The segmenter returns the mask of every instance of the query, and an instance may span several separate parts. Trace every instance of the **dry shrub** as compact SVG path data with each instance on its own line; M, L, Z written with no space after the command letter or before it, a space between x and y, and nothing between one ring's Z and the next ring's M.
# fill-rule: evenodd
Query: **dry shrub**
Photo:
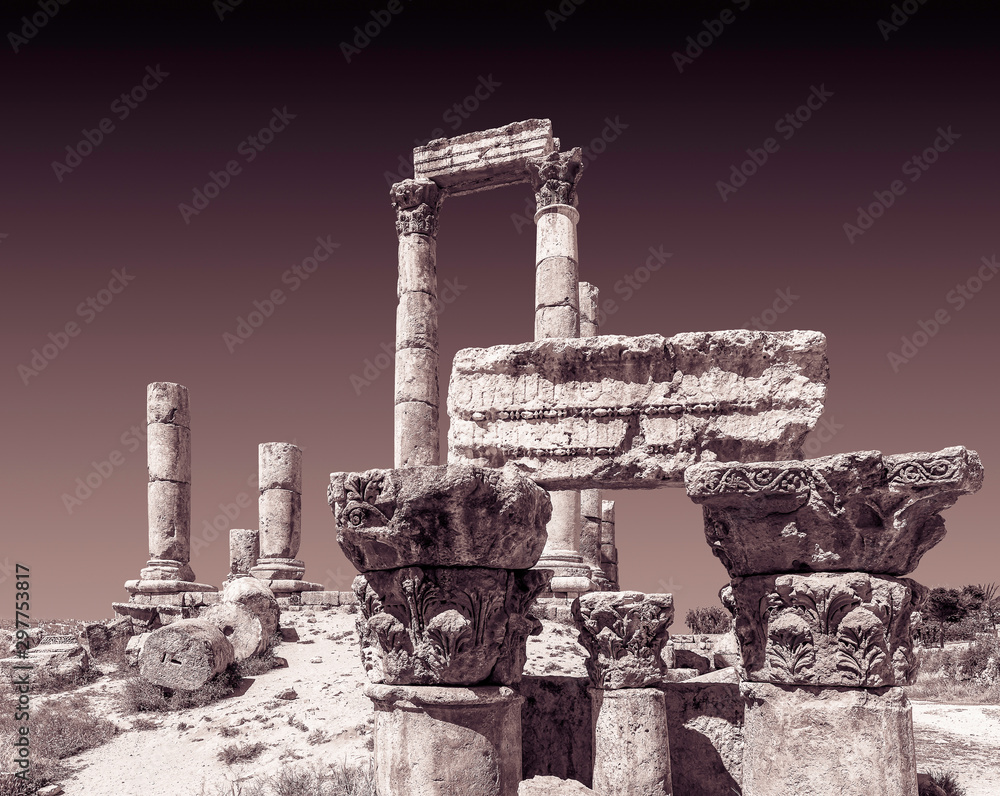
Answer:
M242 744L229 744L222 748L218 754L220 760L228 765L250 762L254 760L267 749L267 744L260 742L246 742Z
M216 788L210 796L302 796L307 793L311 796L376 796L373 761L360 766L349 766L345 763L331 765L325 770L318 766L311 768L288 763L273 776L263 776L231 784L226 788ZM203 787L202 796L208 796Z
M174 690L155 685L140 677L131 677L127 680L119 698L120 709L127 715L142 712L161 712L181 710L205 706L232 695L242 678L237 666L232 664L226 671L221 673L200 688L192 691Z

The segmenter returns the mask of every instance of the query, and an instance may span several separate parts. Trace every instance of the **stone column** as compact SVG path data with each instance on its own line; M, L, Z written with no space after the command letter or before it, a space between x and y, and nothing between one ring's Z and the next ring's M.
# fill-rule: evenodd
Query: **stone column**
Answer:
M573 599L591 588L591 570L584 562L580 552L581 492L574 490L554 490L549 493L552 506L552 516L546 527L547 537L544 550L537 564L538 568L552 570L554 575L549 585L549 591L553 596Z
M590 489L580 491L581 507L581 518L580 549L583 562L591 569L589 574L594 590L606 590L602 587L608 583L601 568L601 536L602 508L601 491L597 489Z
M586 665L591 685L594 768L592 789L599 796L634 794L638 796L668 796L673 793L665 696L659 688L667 675L663 649L674 614L672 595L626 591L585 594L573 603L573 617L580 632L579 641L589 653Z
M528 478L513 472L462 465L442 465L332 474L329 495L342 551L361 573L352 585L360 607L357 625L363 666L372 685L365 691L376 707L375 746L376 777L379 796L410 796L417 793L438 796L516 796L521 776L520 697L506 687L519 681L526 658L526 636L540 632L542 624L527 612L552 573L533 569L545 543L544 529L552 510L547 493Z
M364 691L375 705L374 750L377 793L381 796L414 796L420 794L439 796L517 796L521 775L521 705L525 699L507 687L460 688L424 686L390 686L369 684Z
M150 559L140 574L140 580L194 581L194 574L190 567L191 462L189 401L187 388L178 384L159 382L147 385L147 454L149 481L148 486L149 550Z
M601 568L608 583L606 590L615 591L619 590L618 556L615 533L615 500L602 500L601 538Z
M925 600L926 588L903 576L915 569L923 553L941 540L946 532L939 512L982 485L983 468L976 453L957 446L933 453L885 456L874 450L801 461L695 464L684 473L688 494L704 510L706 538L730 574L740 656L741 691L747 704L743 791L746 796L819 796L848 793L876 793L891 796L915 796L917 787L911 714L903 686L913 682L916 670L909 625L910 615Z
M442 195L434 181L423 179L408 179L393 185L390 194L396 215L396 229L398 237L398 264L395 380L394 462L396 467L439 464L439 417L438 306L436 263L436 239L439 211Z
M226 581L250 576L251 569L256 565L260 556L259 533L257 529L231 529L229 533L230 543L230 571Z
M305 564L296 558L301 540L301 449L291 443L273 442L259 444L259 543L260 557L249 573L258 579L269 581L269 586L277 595L322 589L322 585L303 582Z

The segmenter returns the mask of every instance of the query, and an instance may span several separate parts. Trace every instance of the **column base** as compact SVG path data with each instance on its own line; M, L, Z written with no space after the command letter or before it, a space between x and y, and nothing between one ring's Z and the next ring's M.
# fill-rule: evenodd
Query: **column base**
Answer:
M258 559L257 564L250 569L250 574L258 579L268 581L301 580L305 571L305 564L300 560L289 558L269 557Z
M917 796L918 791L911 707L902 687L867 689L840 687L796 686L743 682L739 687L745 702L745 749L742 786L744 796L842 796L846 794L878 794L882 796Z
M146 565L140 572L140 580L147 581L194 581L195 577L189 563L173 560L156 558L148 560Z
M658 688L641 688L605 689L591 688L594 766L592 787L597 796L615 796L619 794L634 794L638 796L671 796L672 785L665 696Z
M524 699L507 687L390 686L369 684L364 690L375 706L374 749L376 786L378 796L470 796L517 796L521 775L521 705Z
M593 585L591 581L591 569L578 554L555 552L548 554L543 554L533 569L545 569L553 571L553 576L549 584L541 594L545 595L560 594L572 594L574 598L580 594L593 590Z

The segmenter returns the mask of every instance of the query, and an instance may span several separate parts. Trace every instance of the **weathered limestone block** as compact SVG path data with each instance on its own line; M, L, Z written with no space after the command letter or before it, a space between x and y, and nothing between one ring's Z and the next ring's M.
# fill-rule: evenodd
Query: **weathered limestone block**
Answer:
M674 793L678 795L693 794L700 796L729 796L740 791L744 753L744 704L737 682L722 682L717 680L722 673L714 672L709 675L661 686L670 730L669 746Z
M158 422L147 425L147 466L150 481L172 481L190 483L191 477L191 433L188 427Z
M169 577L157 578L150 577L153 573L143 573L143 579L168 579L193 580L193 575L188 579L178 572L189 568L190 552L190 510L191 484L156 480L149 482L147 487L150 546L150 562L161 560L167 567ZM156 566L151 563L150 568ZM170 562L175 562L171 567Z
M917 782L911 708L902 687L875 689L789 686L744 682L740 687L746 702L745 721L746 752L743 765L743 796L843 796L847 794L877 794L881 796L917 796Z
M604 689L642 688L663 682L666 668L661 653L669 635L667 629L674 619L673 597L669 594L646 594L636 591L594 592L579 597L572 605L573 618L580 632L579 641L590 655L585 664L594 687Z
M55 677L68 678L78 678L88 671L90 662L86 650L71 636L69 639L60 639L58 643L43 643L33 648L28 652L27 661L35 670L45 672Z
M438 283L436 269L436 239L430 236L414 235L401 235L398 240L397 289L397 297L401 302L408 294L419 293L426 294L433 298L437 299Z
M397 308L396 325L396 350L411 349L425 349L434 353L438 353L438 300L434 295L423 292L408 292L400 296ZM434 403L437 404L437 396L435 392Z
M580 316L580 337L587 337L599 335L599 289L591 283L581 280L578 284L578 296Z
M419 686L390 686L369 684L364 691L375 705L374 750L376 788L379 796L472 796L516 796L521 778L521 697L507 687L450 688Z
M225 670L234 660L234 649L228 638L213 624L202 619L179 619L152 632L143 642L139 656L139 670L142 677L153 684L172 689L194 690L206 684L211 678Z
M915 569L922 555L945 536L945 525L938 513L954 504L960 496L977 491L982 486L983 470L978 454L959 446L935 452L887 456L872 450L801 461L737 463L702 463L689 468L685 475L688 496L704 507L706 538L732 577L778 572L857 571L903 576Z
M262 558L285 558L294 559L298 552L301 540L301 497L300 493L284 489L269 489L261 492L259 499L259 543Z
M255 529L231 529L229 533L230 545L230 579L242 576L248 576L252 567L255 566L260 555L259 542L259 531Z
M414 176L419 179L431 179L450 195L460 195L529 181L526 163L531 158L542 157L558 149L553 139L551 122L546 119L531 119L492 129L468 133L448 139L437 139L413 150Z
M471 685L487 682L513 684L519 680L526 658L526 636L540 633L541 623L528 613L529 607L550 576L546 570L503 570L468 567L460 568L407 567L403 569L369 572L355 579L353 588L360 605L357 623L363 665L372 683L431 685Z
M524 778L548 775L570 780L578 780L589 787L592 782L593 763L592 706L588 678L560 676L533 676L525 675L517 686L518 692L526 699L522 708L522 764Z
M537 562L547 539L545 528L552 508L546 491L515 472L493 470L462 465L444 465L390 470L373 470L363 473L332 473L328 499L335 514L339 544L351 563L361 572L394 569L411 565L527 569Z
M580 494L581 505L580 536L580 553L584 562L591 570L591 579L595 580L604 574L601 569L601 525L602 503L600 490L583 490Z
M736 330L707 333L689 333L667 338L656 335L636 337L607 336L546 340L513 346L464 349L456 354L449 390L449 461L494 467L508 463L548 489L629 488L681 485L685 468L697 462L790 459L800 455L802 441L821 415L828 373L825 337L817 332L763 332Z
M267 648L270 637L266 631L260 618L241 604L220 602L200 614L198 618L216 626L229 641L233 649L234 660L239 663L262 654Z
M152 632L142 632L130 638L126 646L125 653L126 665L136 667L139 665L139 659L143 648Z
M520 784L517 796L594 796L595 792L578 781L573 779L568 780L550 776L537 776L530 779L525 779Z
M129 639L134 636L135 632L132 617L124 616L108 622L91 623L85 626L83 634L90 656L96 660L123 655Z
M236 604L245 607L258 617L262 625L265 641L269 641L278 631L280 620L280 608L273 592L262 582L254 578L243 578L226 583L219 598L221 603Z
M160 423L167 423L188 428L190 427L190 416L189 397L187 388L182 385L168 382L155 382L147 385L147 409L146 416L147 424Z
M743 677L752 681L805 685L875 687L912 684L916 667L910 631L910 614L922 604L928 589L911 580L856 573L832 573L769 575L733 579L732 586L737 609L736 632L741 647Z
M395 364L394 400L396 404L418 401L434 406L438 406L439 394L438 373L437 369L438 357L437 351L426 348L410 348L397 350Z
M420 401L409 401L394 404L394 462L397 468L421 466L434 466L439 464L440 454L440 446L438 434L438 405L425 403Z
M295 445L285 442L260 443L258 452L259 466L259 487L261 491L274 489L289 490L301 494L302 450Z
M673 794L667 717L664 694L658 688L629 688L610 690L595 688L591 690L593 701L592 713L594 744L593 791L600 796L617 796L622 793L634 796L669 796Z

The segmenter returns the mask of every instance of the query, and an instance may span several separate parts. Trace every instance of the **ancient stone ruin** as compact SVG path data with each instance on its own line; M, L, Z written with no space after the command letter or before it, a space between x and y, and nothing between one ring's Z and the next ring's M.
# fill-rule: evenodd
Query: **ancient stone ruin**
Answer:
M222 591L195 581L190 565L190 412L186 387L166 382L148 386L150 559L115 610L136 629L128 648L146 679L169 688L195 688L235 661L261 654L278 627L280 607L356 603L360 656L375 714L374 753L379 796L513 796L520 792L653 796L810 796L840 794L917 795L911 712L902 687L915 677L909 622L927 590L907 576L946 532L939 513L981 486L984 471L976 453L962 447L894 456L866 450L804 461L801 445L823 411L828 372L825 337L817 331L725 331L633 336L600 335L597 321L598 287L580 280L577 236L581 149L563 149L548 120L530 120L427 144L414 150L414 177L391 186L398 248L393 468L331 473L328 495L339 545L358 573L351 593L328 592L306 580L298 552L301 535L301 451L289 442L260 444L259 529L230 529L230 569ZM527 183L536 201L535 316L531 340L459 351L447 388L448 452L439 450L440 384L436 258L438 219L447 198ZM704 511L706 541L729 575L720 597L734 617L734 634L720 641L670 636L673 596L621 590L614 504L601 490L682 488ZM587 678L524 676L527 639L541 629L540 617L575 624L588 655Z

